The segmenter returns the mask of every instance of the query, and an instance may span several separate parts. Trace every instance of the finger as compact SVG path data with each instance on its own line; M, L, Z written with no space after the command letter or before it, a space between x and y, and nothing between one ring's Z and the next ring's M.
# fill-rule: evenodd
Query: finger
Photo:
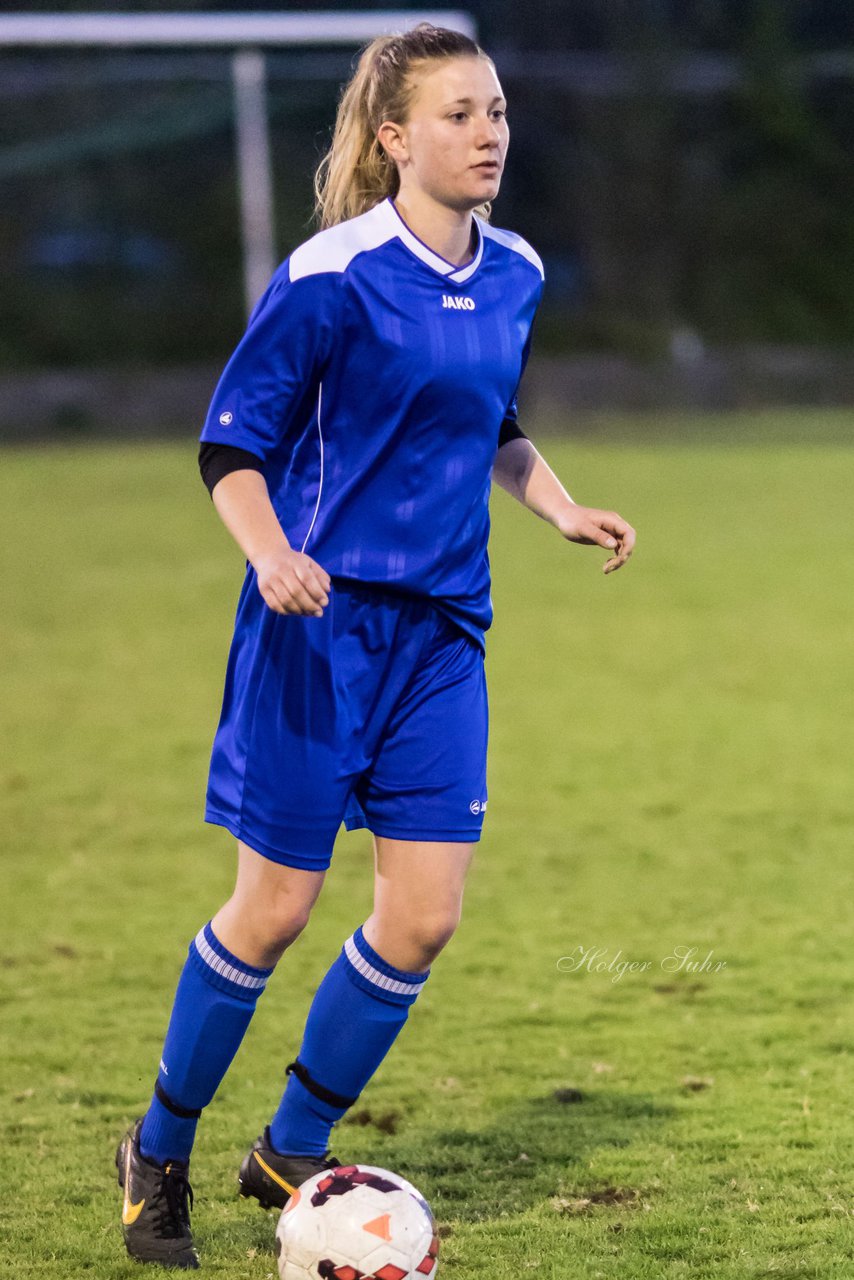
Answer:
M328 605L328 594L310 565L295 565L293 571L295 575L304 588L306 592L315 604Z
M633 527L621 521L622 528L615 528L614 531L619 538L620 546L620 553L626 557L631 554L636 542L636 533Z
M323 612L321 606L314 604L304 606L292 599L285 612L291 615L304 617L308 616L313 617L323 617Z
M618 541L610 532L595 525L591 524L582 531L584 536L590 543L599 545L610 550L616 550L619 545Z
M631 555L633 550L633 543L630 545L623 541L622 541L617 544L617 555L613 559L619 560L620 563L624 563Z
M287 612L284 602L276 594L271 588L266 586L263 588L259 588L265 603L272 611L282 614Z
M318 601L314 600L298 577L295 569L291 569L288 573L284 574L282 580L289 593L289 600L294 612L321 616L322 610Z
M631 550L623 551L617 556L611 558L603 567L603 572L608 573L613 571L624 565L631 554Z
M327 594L331 591L331 580L329 574L316 562L307 557L306 558L308 562Z
M294 567L299 568L306 581L311 577L315 577L327 594L331 589L331 580L329 575L322 566L305 554L301 552L294 562Z
M630 553L635 544L636 534L634 528L615 512L601 512L597 521L600 527L616 537L619 541L621 553L626 550Z

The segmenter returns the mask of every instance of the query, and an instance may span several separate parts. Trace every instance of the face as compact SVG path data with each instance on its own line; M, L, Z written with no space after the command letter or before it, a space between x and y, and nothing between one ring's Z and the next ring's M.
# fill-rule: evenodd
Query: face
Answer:
M386 121L378 131L379 140L399 168L401 191L417 187L448 207L466 211L497 196L509 140L505 100L493 66L483 58L462 57L430 63L418 70L408 121L403 126Z

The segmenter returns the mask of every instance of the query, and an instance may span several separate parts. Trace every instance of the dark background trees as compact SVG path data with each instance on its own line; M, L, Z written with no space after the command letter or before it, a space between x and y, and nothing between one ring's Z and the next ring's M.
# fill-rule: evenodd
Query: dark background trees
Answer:
M495 58L510 103L511 160L493 219L526 235L546 260L548 287L537 334L540 350L617 350L650 355L670 349L674 340L844 345L854 336L854 9L844 0L528 0L524 3L469 3L481 25L481 42ZM31 51L0 54L0 251L4 265L0 302L0 364L4 367L173 364L226 357L243 319L228 59L224 53L176 51L139 52ZM339 85L349 72L353 50L270 53L269 66L279 255L283 256L311 230L311 174L328 138ZM161 4L111 5L111 11L169 8ZM182 2L176 10L233 8ZM299 8L348 8L328 2Z

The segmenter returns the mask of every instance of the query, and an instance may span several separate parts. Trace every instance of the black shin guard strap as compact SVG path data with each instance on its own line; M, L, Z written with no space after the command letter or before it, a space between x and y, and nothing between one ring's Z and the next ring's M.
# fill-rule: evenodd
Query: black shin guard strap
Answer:
M287 1066L286 1075L293 1072L307 1090L320 1100L333 1106L347 1108L351 1106L357 1101L359 1097L350 1098L337 1094L321 1085L312 1078L303 1064L296 1060Z
M179 1118L184 1119L198 1119L201 1115L201 1109L191 1109L185 1108L174 1102L169 1096L163 1088L158 1078L155 1082L154 1091L158 1100L170 1113Z

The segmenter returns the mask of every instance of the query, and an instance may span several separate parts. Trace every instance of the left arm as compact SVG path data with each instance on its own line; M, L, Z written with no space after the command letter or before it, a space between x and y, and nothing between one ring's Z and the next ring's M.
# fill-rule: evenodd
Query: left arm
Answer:
M632 553L635 541L635 530L616 512L587 507L576 504L530 440L524 436L506 442L499 447L493 469L493 479L518 501L555 527L567 539L578 543L599 545L616 553L605 563L603 571L607 574L623 565Z

